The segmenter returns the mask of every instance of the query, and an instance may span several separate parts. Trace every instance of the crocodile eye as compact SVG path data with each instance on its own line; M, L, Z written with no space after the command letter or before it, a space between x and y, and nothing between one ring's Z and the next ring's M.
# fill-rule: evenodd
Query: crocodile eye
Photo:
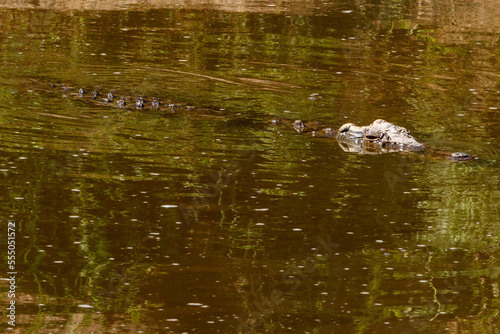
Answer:
M381 136L372 134L368 134L366 135L365 136L365 140L370 141L375 141L381 138L379 137Z

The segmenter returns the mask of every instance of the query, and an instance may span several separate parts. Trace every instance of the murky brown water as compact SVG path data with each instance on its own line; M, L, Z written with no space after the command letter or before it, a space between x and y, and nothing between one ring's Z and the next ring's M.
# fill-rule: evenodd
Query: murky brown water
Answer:
M16 326L10 329L5 308L1 332L35 333L499 333L500 169L500 122L499 7L494 1L398 2L376 2L159 2L3 2L0 11L0 172L3 269L2 291L9 291L7 222L16 222ZM334 138L322 138L294 131L286 122L301 119L336 128L347 122L366 125L379 117L411 129L413 135L431 148L425 153L365 155L343 151ZM443 158L440 151L464 151L480 158L460 164ZM134 109L136 96L162 100L160 109ZM115 91L115 101L107 104L101 100L109 90ZM120 97L131 97L124 109L115 105ZM89 97L94 89L104 94L95 100ZM85 97L77 97L79 87L88 91ZM13 299L4 294L4 307ZM270 119L280 119L281 125L272 125Z

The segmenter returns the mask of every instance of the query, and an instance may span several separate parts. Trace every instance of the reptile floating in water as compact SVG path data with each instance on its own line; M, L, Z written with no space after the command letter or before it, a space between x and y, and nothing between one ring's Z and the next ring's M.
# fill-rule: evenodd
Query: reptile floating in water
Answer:
M358 126L352 123L347 123L343 125L336 131L331 128L323 128L320 130L311 131L311 128L318 128L317 123L313 126L308 126L298 119L292 123L292 127L298 132L310 132L314 135L321 135L331 137L336 137L339 144L344 151L362 154L378 154L392 152L398 152L425 151L427 147L415 139L406 128L394 124L381 119L377 119L371 124L364 126ZM140 95L134 98L129 95L125 95L118 99L116 97L118 92L112 91L108 92L104 98L96 89L91 94L90 100L96 103L119 108L138 109L143 109L148 108L155 110L159 110L166 107L169 111L175 111L182 108L193 110L194 107L169 102L163 104L159 98L148 99L144 96ZM464 152L435 151L438 155L454 161L465 161L477 158ZM79 89L77 93L70 93L80 98L85 98L89 96L88 92L83 89ZM61 85L61 88L67 92L73 92L74 89ZM278 120L271 120L272 124L277 125L283 123ZM131 105L136 108L130 108Z
M409 130L405 128L386 121L381 119L377 119L371 124L364 126L358 126L352 123L347 123L343 125L336 131L331 128L326 128L319 131L313 131L314 135L322 135L331 137L335 136L339 144L344 151L365 154L378 154L392 152L400 152L423 151L427 149L425 145L419 142L411 135ZM437 151L438 154L454 161L464 161L471 160L476 158L464 152L455 152ZM304 131L307 127L302 121L296 120L292 125L295 130L299 132Z

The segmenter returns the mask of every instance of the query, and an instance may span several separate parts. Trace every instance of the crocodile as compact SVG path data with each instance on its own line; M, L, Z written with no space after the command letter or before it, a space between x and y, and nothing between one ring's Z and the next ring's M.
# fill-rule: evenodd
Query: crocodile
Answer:
M368 151L371 149L386 151L388 152L404 150L409 151L421 151L425 149L425 146L419 142L411 135L409 130L405 128L386 121L381 119L377 119L372 123L366 126L358 126L352 123L346 123L340 127L336 136L339 142L344 144L347 148L351 148L355 151L361 152L364 150Z
M419 152L428 149L425 145L419 142L411 135L409 130L405 128L381 119L377 119L371 124L364 126L358 126L352 123L347 123L343 125L336 131L331 128L325 128L319 131L312 131L313 135L320 135L332 137L335 136L339 144L344 151L365 154L377 154L393 152ZM466 161L476 158L464 152L452 152L438 151L439 155L445 156L448 159L455 161ZM307 127L302 121L296 120L292 125L296 131L303 132Z
M364 126L358 126L352 123L347 123L343 125L336 131L331 128L323 127L316 122L305 124L300 120L296 120L292 123L292 127L299 133L311 132L313 136L320 136L335 137L343 150L349 152L354 152L362 154L378 154L390 152L400 152L423 151L427 149L425 145L419 142L411 135L409 130L405 128L386 121L381 119L377 119L371 124ZM193 110L194 107L168 101L164 105L159 98L147 99L143 94L134 99L129 95L125 95L117 99L117 91L109 91L104 98L96 89L91 94L90 100L95 103L128 110L136 109L144 109L159 110L161 106L172 112L182 109ZM465 161L477 158L464 152L437 152L442 156L455 161ZM64 85L60 85L66 94L70 94L80 98L84 98L88 96L88 92L81 87L78 91ZM283 122L274 119L270 122L275 125ZM50 86L57 87L55 84Z

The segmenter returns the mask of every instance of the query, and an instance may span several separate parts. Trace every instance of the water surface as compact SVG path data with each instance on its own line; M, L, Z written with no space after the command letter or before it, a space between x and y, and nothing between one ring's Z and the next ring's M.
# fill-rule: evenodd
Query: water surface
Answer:
M500 196L498 132L500 100L498 48L500 25L497 6L490 1L416 4L412 2L314 2L169 3L165 2L96 4L84 1L69 4L9 2L0 9L2 64L0 71L0 150L1 222L17 221L17 316L14 330L2 321L4 332L25 333L498 333ZM430 148L423 153L358 154L344 151L334 139L296 132L289 124L297 118L315 126L337 128L348 121L364 126L379 117L405 127ZM443 152L464 151L479 158L465 163L444 159ZM163 101L159 109L134 109L137 96ZM109 91L128 100L125 109L101 100ZM104 95L91 99L94 89ZM80 87L89 93L78 98Z

